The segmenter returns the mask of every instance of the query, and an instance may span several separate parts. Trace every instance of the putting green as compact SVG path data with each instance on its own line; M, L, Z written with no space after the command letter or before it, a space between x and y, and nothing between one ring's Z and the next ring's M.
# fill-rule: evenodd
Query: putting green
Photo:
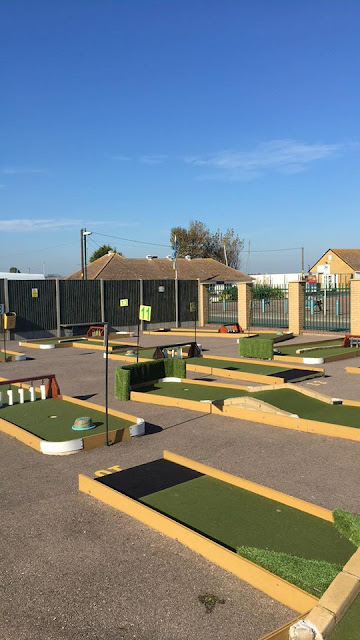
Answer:
M0 417L44 440L58 442L76 439L101 433L105 431L105 413L65 401L51 398L44 400L37 399L34 403L27 400L22 404L18 403L18 387L11 387L14 392L14 405L8 407L6 391L10 386L0 385L0 390L2 394L3 405L0 409ZM71 427L79 416L90 416L97 426L92 430L81 432L72 430ZM123 429L134 423L117 417L109 415L109 430ZM29 398L29 392L25 389L25 397Z
M240 362L223 359L219 360L210 358L195 357L188 360L189 364L199 365L206 367L217 368L235 371L265 375L278 374L287 371L281 365L277 366L269 366L262 364L244 362Z
M334 340L312 342L305 344L281 345L273 347L282 355L294 356L300 358L308 357L321 358L333 355L337 355L359 350L359 347L342 347L342 339L332 339ZM296 353L297 349L312 347L318 347L323 346L324 348L313 351L305 351L301 353ZM328 347L338 347L339 348L325 348Z
M143 497L139 500L235 551L239 546L254 547L285 553L304 558L334 563L343 566L357 548L339 533L330 522L275 501L234 486L208 476L202 476Z
M342 619L338 624L332 634L330 635L329 640L359 640L360 614L360 596L359 594L350 607L345 615Z
M331 405L316 399L306 396L291 389L277 389L261 391L249 394L245 390L197 384L189 384L185 381L180 383L176 382L159 382L151 386L139 389L140 392L198 401L205 400L224 400L229 398L247 396L262 400L278 408L297 415L304 419L314 420L356 428L360 428L360 407L341 405Z

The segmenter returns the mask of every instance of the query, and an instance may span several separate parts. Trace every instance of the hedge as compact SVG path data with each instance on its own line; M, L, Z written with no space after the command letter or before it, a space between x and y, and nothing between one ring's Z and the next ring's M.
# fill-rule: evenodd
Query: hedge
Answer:
M239 339L239 355L243 357L255 358L262 359L273 359L274 355L273 343L273 339L252 337L253 338L243 338Z
M138 385L157 380L161 378L169 377L186 378L186 362L184 359L172 358L165 358L161 359L126 365L116 367L114 382L114 394L117 399L122 400L129 400L131 388Z

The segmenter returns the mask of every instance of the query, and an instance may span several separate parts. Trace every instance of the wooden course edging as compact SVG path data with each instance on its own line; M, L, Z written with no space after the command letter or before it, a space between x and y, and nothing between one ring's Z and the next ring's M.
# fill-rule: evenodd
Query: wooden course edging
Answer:
M248 583L276 600L298 612L303 613L315 605L318 599L230 550L164 515L155 511L151 508L82 474L79 474L79 491L87 494L120 511L172 539L176 540L211 562Z
M350 367L345 367L345 369L347 373L356 374L360 374L360 367L352 367L348 366Z

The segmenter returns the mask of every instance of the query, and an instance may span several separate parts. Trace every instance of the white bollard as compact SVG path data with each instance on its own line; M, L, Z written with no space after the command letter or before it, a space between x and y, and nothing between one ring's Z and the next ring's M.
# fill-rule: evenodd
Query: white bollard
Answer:
M14 390L11 389L7 390L8 400L8 405L11 406L13 405L13 391Z
M2 401L2 391L0 391L0 406L1 408L3 404Z
M175 355L175 351L173 348L171 351L171 356L173 359Z
M31 386L29 387L30 401L33 402L35 401L35 390L33 386Z
M40 387L41 400L45 400L46 398L46 388L45 384L41 384Z
M182 358L182 347L178 347L177 350L177 358L180 359Z
M20 388L18 389L19 403L24 403L24 390L23 388Z

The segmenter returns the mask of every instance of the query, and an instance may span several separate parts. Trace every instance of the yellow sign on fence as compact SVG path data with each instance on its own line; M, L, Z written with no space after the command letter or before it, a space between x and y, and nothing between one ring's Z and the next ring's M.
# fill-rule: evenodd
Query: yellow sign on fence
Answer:
M36 288L32 288L32 297L34 298L38 298L38 289Z
M120 307L128 307L128 299L120 299Z
M151 318L151 312L152 306L140 305L139 312L139 319L142 320L149 322L150 322Z

